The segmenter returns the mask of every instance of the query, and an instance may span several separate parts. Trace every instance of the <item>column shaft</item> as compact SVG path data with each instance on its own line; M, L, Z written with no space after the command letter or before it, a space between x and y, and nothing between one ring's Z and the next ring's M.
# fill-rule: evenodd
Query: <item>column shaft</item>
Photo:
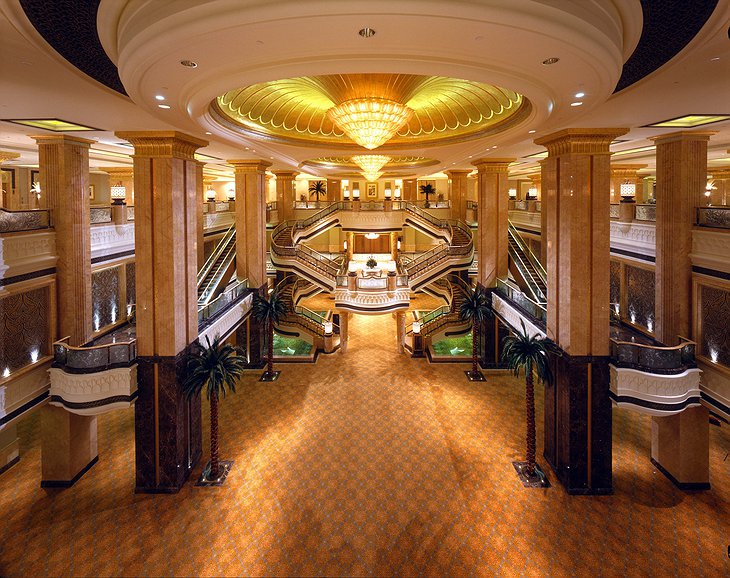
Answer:
M294 181L299 172L283 171L274 171L273 173L276 177L276 189L277 207L280 221L291 220L294 214L293 204L295 200L294 187Z
M406 201L413 202L417 201L417 179L404 179L403 184L402 199Z
M515 159L478 159L472 163L477 167L478 175L478 229L476 243L478 254L478 282L487 287L495 287L497 278L506 278L508 270L508 166Z
M446 172L451 181L451 210L452 218L466 222L467 181L467 178L471 171L467 170L451 170Z

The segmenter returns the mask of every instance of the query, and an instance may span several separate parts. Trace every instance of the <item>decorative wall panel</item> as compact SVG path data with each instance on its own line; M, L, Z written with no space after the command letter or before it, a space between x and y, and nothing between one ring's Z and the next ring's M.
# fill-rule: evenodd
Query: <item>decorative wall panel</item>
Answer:
M49 335L50 312L49 308L50 296L48 286L10 295L0 299L0 376L5 376L49 354L50 350Z
M627 316L629 321L633 324L646 328L648 331L653 332L655 323L655 275L654 271L643 268L628 265L625 265L626 283L626 293Z
M128 306L136 303L136 267L135 262L131 262L126 264L126 300Z
M726 289L713 286L701 285L699 289L700 309L700 320L701 326L699 344L701 355L725 366L730 368L730 288Z
M97 271L92 274L92 319L94 332L118 321L121 316L125 316L126 312L121 311L120 273L121 267L114 267Z
M619 261L611 259L610 264L610 303L615 304L620 304L621 270L621 265Z

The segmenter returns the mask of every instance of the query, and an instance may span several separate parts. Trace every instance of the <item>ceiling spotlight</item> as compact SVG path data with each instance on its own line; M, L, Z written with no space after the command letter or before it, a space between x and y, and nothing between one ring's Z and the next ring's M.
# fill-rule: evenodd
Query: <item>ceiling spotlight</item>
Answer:
M155 95L155 99L159 101L163 101L165 100L165 96L161 95L157 94L159 95Z
M206 130L205 135L212 135L212 134L211 132L207 132Z
M375 30L369 27L364 27L358 31L358 33L361 37L365 38L369 38L375 35L376 34Z
M535 130L532 130L528 131L528 134L533 134L537 131Z
M159 104L158 107L162 109L169 109L171 108L170 105L164 104Z
M551 65L556 63L559 62L560 58L556 57L552 57L544 60L542 62L543 65Z
M195 68L198 66L196 62L189 60L181 60L180 63L182 66L190 68Z
M584 103L580 101L575 101L577 102L573 102L569 105L572 107L577 107L582 105Z
M581 98L585 96L585 93L583 92L578 92L575 94L575 98Z

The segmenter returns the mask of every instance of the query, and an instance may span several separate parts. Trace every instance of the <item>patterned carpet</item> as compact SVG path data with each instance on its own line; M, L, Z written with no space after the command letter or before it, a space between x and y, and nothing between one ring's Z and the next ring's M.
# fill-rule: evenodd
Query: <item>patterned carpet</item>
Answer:
M491 376L484 385L466 382L463 365L433 364L396 355L395 322L391 316L353 317L348 354L321 355L316 365L285 365L280 380L270 385L257 382L259 372L247 373L237 394L224 400L221 407L221 458L236 460L225 487L201 488L188 483L178 495L134 495L132 410L103 415L99 421L100 461L69 490L41 490L38 417L29 418L20 426L22 462L0 478L0 576L70 575L231 575L480 576L484 575L729 576L727 547L730 543L730 457L730 427L711 427L711 492L680 492L649 464L650 419L624 410L614 410L615 495L603 497L569 497L558 484L547 490L526 489L518 482L510 461L523 457L523 386L507 375Z

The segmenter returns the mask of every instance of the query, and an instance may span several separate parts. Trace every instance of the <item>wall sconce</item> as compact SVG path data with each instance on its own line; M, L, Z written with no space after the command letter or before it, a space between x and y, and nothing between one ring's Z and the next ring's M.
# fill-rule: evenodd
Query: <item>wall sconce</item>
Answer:
M119 205L120 204L125 204L126 194L126 189L120 182L115 185L111 186L110 190L110 194L113 204Z
M333 323L330 321L325 321L323 325L324 329L325 336L331 336L333 332Z
M216 196L216 192L211 185L207 190L206 193L206 201L211 202L215 201Z
M626 181L620 185L620 196L622 202L629 202L633 201L636 193L636 184Z
M236 194L235 189L233 188L229 188L227 191L227 197L228 201L232 201L235 200Z
M517 196L517 192L516 188L509 188L508 193L510 199L515 199Z
M414 335L419 335L421 330L421 323L418 321L414 321L412 325L412 331Z

